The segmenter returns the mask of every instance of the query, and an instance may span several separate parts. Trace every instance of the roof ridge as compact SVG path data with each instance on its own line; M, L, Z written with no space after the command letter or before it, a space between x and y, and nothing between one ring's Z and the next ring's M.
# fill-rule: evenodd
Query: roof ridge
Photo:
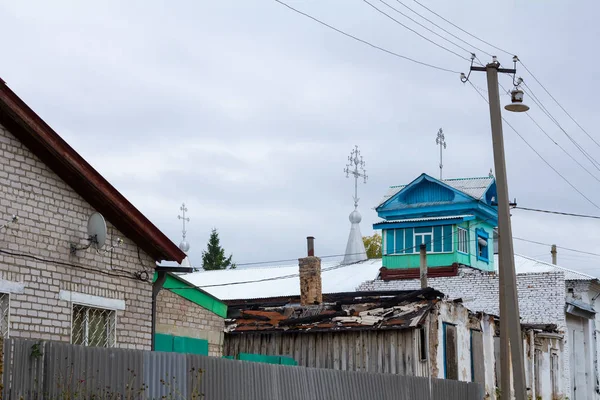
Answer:
M599 279L591 275L564 267L560 266L556 264L549 263L545 261L536 259L531 257L515 253L515 255L534 261L537 263L541 264L565 271L573 273L590 278L591 279Z
M493 177L487 176L479 176L475 177L470 177L454 178L442 179L441 182L451 181L472 180L474 180L493 179ZM397 188L407 186L407 184L401 184L399 185L395 185L389 186L389 189ZM440 181L439 179L436 180Z

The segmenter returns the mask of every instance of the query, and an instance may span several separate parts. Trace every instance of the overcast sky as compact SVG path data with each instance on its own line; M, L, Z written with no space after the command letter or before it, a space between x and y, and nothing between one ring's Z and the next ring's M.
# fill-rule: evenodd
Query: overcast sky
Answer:
M317 254L326 255L344 252L349 228L348 215L352 210L353 182L342 172L353 145L361 147L370 181L359 186L362 234L370 234L377 216L373 208L390 185L408 183L423 172L438 176L439 151L434 142L438 128L443 127L448 145L444 155L445 177L487 176L493 163L488 107L472 87L461 83L458 74L438 71L385 54L332 31L270 0L64 2L0 0L0 77L122 193L177 244L181 240L179 207L184 200L189 210L188 236L191 262L198 266L212 226L219 229L222 243L237 263L296 258L305 255L305 236L315 235ZM421 0L426 5L468 31L501 48L514 52L585 129L599 141L600 115L597 111L600 80L595 78L600 5L593 1L520 1L502 2ZM352 34L403 55L455 71L468 72L469 62L428 42L385 17L361 0L289 0L289 4ZM600 210L576 193L505 125L505 136L510 194L520 206L600 215ZM562 146L596 177L590 176L543 134L525 114L503 114L547 161L596 204L600 204L600 173L530 100L530 115ZM517 211L513 212L513 236L600 254L600 221ZM580 131L521 66L518 72L568 133L595 158L600 160L600 148ZM599 276L599 257L559 249L559 264ZM497 55L508 68L511 58L449 26L411 0L402 2L478 48ZM424 35L466 57L470 54L421 29L377 0L373 4ZM515 241L516 252L550 261L549 247ZM481 89L487 86L484 73L474 73L470 80ZM397 0L385 0L413 17ZM487 54L474 50L483 62L491 60ZM501 76L501 81L508 89L511 78Z

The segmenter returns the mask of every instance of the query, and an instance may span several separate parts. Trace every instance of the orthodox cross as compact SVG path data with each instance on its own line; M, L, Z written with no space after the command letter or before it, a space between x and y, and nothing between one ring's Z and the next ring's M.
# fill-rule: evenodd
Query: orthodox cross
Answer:
M188 210L185 205L185 203L184 202L180 208L181 212L182 210L182 215L178 215L178 219L182 220L183 226L182 232L183 240L184 241L185 241L186 235L185 224L190 221L189 217L185 217L186 213Z
M359 178L363 178L365 184L368 177L364 168L365 165L357 145L355 147L348 158L349 162L344 170L347 177L353 176L355 180L354 205L356 210L359 200L357 192L357 183Z
M443 149L446 149L446 145L445 138L442 128L440 128L437 134L436 140L436 144L440 146L440 162L439 166L440 170L440 180L442 180L443 162Z

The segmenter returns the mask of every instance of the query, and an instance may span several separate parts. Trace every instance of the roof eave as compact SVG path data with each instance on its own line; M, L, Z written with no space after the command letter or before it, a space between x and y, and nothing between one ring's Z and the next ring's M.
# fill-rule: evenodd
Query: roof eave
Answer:
M185 258L185 254L155 226L87 162L9 88L4 82L0 82L0 123L9 130L12 134L94 208L99 211L121 232L137 244L156 261L175 261L179 263Z

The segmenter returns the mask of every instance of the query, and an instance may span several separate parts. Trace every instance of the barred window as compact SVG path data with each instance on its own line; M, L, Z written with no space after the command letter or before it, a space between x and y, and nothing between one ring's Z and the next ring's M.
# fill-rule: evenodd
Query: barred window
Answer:
M73 305L72 326L72 344L97 347L114 347L116 340L116 311L104 309L94 308L75 304Z
M9 337L9 316L10 312L9 293L0 293L0 337L7 338Z

